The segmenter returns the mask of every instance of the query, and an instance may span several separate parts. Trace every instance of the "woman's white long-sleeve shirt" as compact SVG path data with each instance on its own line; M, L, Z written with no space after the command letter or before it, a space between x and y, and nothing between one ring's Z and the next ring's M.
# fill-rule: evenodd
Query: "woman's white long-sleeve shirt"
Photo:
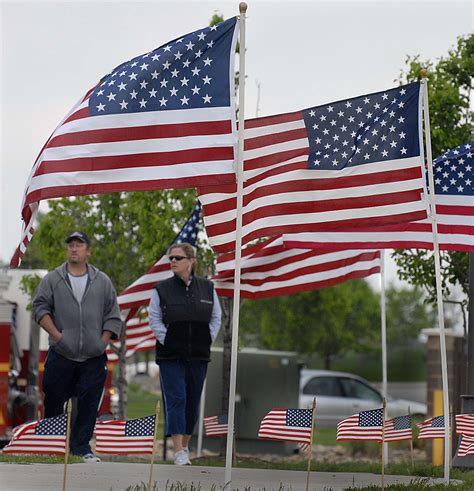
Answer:
M153 289L148 311L149 317L150 327L155 336L160 343L164 344L167 328L163 321L159 295L156 289ZM222 312L217 294L214 288L213 297L213 306L210 323L209 323L211 339L214 341L220 329Z

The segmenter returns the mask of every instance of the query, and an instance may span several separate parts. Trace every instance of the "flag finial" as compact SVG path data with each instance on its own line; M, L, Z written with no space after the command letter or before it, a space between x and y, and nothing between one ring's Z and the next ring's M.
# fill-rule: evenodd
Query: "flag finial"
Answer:
M239 9L240 13L245 14L247 10L248 6L247 3L243 2L240 2L239 7Z

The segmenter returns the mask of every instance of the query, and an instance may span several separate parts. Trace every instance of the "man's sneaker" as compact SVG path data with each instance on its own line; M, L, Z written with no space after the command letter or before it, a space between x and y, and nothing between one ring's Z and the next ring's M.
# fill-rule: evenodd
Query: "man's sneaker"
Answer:
M183 449L175 453L174 458L174 464L177 465L189 465L190 463L189 458L185 450Z
M185 451L187 458L187 465L192 465L192 462L190 461L189 454L189 448L187 447L183 447L183 449L181 450Z
M88 463L96 463L101 462L101 459L96 456L92 453L89 453L82 456L83 462Z

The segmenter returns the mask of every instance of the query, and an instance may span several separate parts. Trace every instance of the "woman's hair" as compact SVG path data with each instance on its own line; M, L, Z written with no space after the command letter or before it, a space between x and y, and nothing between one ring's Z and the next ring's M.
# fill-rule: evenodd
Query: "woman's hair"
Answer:
M196 253L195 249L191 244L184 242L180 243L173 244L168 248L167 253L168 257L170 255L172 250L176 248L181 248L185 253L187 257L196 259Z

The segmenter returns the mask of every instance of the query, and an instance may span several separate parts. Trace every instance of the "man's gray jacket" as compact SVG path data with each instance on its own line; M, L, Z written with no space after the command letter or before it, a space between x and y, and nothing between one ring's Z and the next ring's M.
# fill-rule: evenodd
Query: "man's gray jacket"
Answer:
M68 278L66 262L59 267L46 275L42 280L36 292L32 306L34 319L38 324L47 313L51 316L58 330L62 332L62 337L57 344L50 338L49 342L52 349L69 359L76 361L83 361L103 354L107 345L102 341L101 336L104 330L112 331L112 338L118 338L122 325L115 291L111 281L107 275L93 266L88 265L88 283L80 305L75 296Z

